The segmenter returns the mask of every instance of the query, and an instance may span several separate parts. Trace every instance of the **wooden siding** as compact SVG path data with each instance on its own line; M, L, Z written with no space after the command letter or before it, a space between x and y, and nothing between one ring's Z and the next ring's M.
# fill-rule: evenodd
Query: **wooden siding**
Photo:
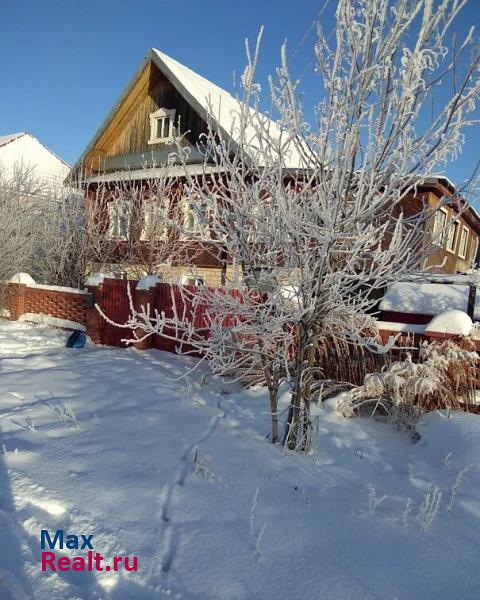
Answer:
M127 95L100 136L95 145L85 157L84 167L87 174L104 170L107 158L116 157L128 157L137 165L141 154L149 155L152 151L157 152L162 149L168 147L166 143L148 144L150 133L150 114L160 108L175 109L175 126L180 128L181 132L187 133L185 143L195 146L201 134L207 131L207 125L153 63L149 62L140 74ZM118 164L118 158L114 164Z
M475 244L475 240L480 238L478 230L473 227L467 213L463 213L456 219L458 213L454 207L448 205L444 207L447 213L447 223L455 218L459 223L453 250L449 252L446 248L447 233L442 247L426 260L425 266L443 265L433 270L441 273L452 274L469 269L474 259ZM433 210L438 204L443 193L448 194L447 190L434 191L425 189L418 191L417 195L409 195L402 203L402 209L406 217L410 217L421 212L424 201L429 209ZM464 226L468 229L468 240L465 258L460 258L459 253L461 231ZM433 217L427 225L429 231L433 231Z

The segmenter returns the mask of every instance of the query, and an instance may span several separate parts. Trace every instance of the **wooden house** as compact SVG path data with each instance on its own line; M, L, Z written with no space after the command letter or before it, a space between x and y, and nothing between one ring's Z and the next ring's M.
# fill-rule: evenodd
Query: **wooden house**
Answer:
M425 260L422 267L428 267L433 273L452 274L464 272L478 265L479 253L480 227L480 217L476 210L459 196L455 187L446 177L440 176L426 177L417 189L415 194L408 195L402 202L402 210L406 216L412 216L419 213L424 205L432 212L437 209L426 225L437 251Z
M81 174L88 201L93 202L99 186L116 185L120 182L138 186L161 174L167 163L169 175L178 177L178 199L185 204L179 213L186 231L196 227L195 213L181 193L181 183L186 167L176 166L171 142L174 135L179 132L184 135L183 144L188 153L186 168L191 176L215 170L215 164L205 166L199 144L209 125L231 143L233 152L238 141L234 120L238 117L238 101L226 91L159 51L152 48L118 101L110 112L73 169L74 173ZM449 234L441 243L437 258L447 258L441 269L448 273L468 268L477 254L480 223L477 213L470 208L455 221ZM194 259L198 276L208 284L215 285L223 283L226 277L234 281L240 277L236 267L210 250L207 236L201 248L187 248L184 259ZM143 224L149 219L147 212L135 220L136 224L123 216L121 206L117 211L113 196L108 207L108 222L112 237L126 237L126 229L141 237ZM425 197L431 205L445 193L452 194L452 188L442 178L431 179L415 196L408 197L404 203L405 212L418 210ZM155 267L155 274L191 283L191 271L177 257ZM298 172L302 165L299 155L292 150L289 155L284 157L286 170ZM430 227L439 227L444 214L447 223L455 210L447 207ZM255 151L256 129L246 132L252 144L246 147L247 154ZM263 115L263 121L275 135L277 125ZM160 242L168 247L172 239L166 236ZM116 272L129 269L123 265L111 268ZM117 262L122 265L122 255Z

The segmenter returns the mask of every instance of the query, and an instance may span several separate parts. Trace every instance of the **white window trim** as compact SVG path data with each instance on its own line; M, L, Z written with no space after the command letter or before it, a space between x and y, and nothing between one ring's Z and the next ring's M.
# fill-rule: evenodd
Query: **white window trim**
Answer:
M173 139L173 131L175 115L175 109L171 109L159 108L158 110L150 114L150 136L147 144L155 144L165 142ZM157 121L165 118L169 118L169 136L162 136L158 137L157 133L158 129L157 125Z
M441 248L443 248L445 245L447 237L447 233L446 226L448 218L448 212L446 208L440 207L434 214L433 232L434 242L435 245ZM437 229L436 225L437 221L436 220L436 215L441 212L445 215L445 219L442 227L441 228L441 234Z
M467 251L468 247L468 243L469 231L468 227L464 226L462 226L462 230L459 243L458 254L459 258L464 259L466 258ZM462 244L463 240L465 241L463 249L463 254L462 251ZM466 233L465 238L464 237L464 233Z
M127 240L127 236L131 226L131 216L129 204L125 200L117 199L113 199L107 204L109 222L108 233L108 238L112 240ZM127 233L118 235L115 231L115 223L114 221L116 216L114 212L117 206L123 206L127 217Z
M205 230L199 226L197 222L195 212L194 215L194 229L188 230L186 226L188 221L190 210L190 206L197 204L197 200L190 200L187 198L182 198L182 209L183 219L181 239L186 240L194 238L199 238L202 240L207 241L211 240L210 221L208 218L207 229Z
M458 233L460 225L459 221L451 221L447 228L446 235L446 243L445 247L446 251L450 253L455 254L455 249L457 245L458 239ZM450 246L450 228L455 227L452 242Z
M151 241L152 238L147 236L148 230L148 223L149 217L146 216L151 214L152 206L156 205L157 210L162 210L165 214L166 207L159 206L159 202L155 197L150 199L144 200L142 209L143 213L143 218L142 229L140 235L140 241ZM167 226L165 222L161 235L157 235L154 239L158 241L167 241Z
M473 251L470 257L470 261L472 265L475 265L475 263L477 255L479 243L479 238L476 236L474 239L473 247L472 249Z
M206 286L206 279L204 275L202 274L190 275L184 274L181 278L181 285L193 285L196 287L198 287L202 285ZM188 281L194 279L194 283L188 283Z

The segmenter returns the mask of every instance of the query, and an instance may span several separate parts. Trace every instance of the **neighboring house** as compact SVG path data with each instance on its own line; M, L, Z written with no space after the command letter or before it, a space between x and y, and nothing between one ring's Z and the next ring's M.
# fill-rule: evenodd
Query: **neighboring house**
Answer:
M36 138L32 135L26 132L20 132L13 134L0 136L0 170L3 171L6 177L12 177L15 172L19 170L26 169L31 170L32 174L48 187L53 187L58 185L62 185L70 170L70 166L44 145Z
M453 201L444 203L434 214L427 226L439 251L427 259L423 266L432 268L432 272L436 273L453 274L466 271L477 265L479 256L480 224L480 217L476 210L462 199L458 198L456 187L445 177L437 176L424 179L422 185L418 187L415 195L411 194L401 203L405 216L411 216L419 213L424 205L433 210L437 207L442 199L451 197Z
M119 100L112 109L73 169L73 175L80 178L86 191L87 205L98 201L98 189L103 189L102 198L107 200L107 209L104 216L106 229L113 240L117 240L119 249L125 248L130 236L145 241L147 225L155 219L155 210L144 201L131 212L125 209L125 198L119 199L114 186L148 187L150 180L165 173L167 162L169 175L177 179L178 186L175 201L181 208L174 213L181 221L182 230L199 232L198 209L194 211L191 201L182 196L181 180L185 173L184 167L176 166L172 139L175 134L185 134L182 143L189 150L186 168L190 175L209 173L198 145L209 124L225 139L229 140L233 152L238 141L235 125L239 104L233 96L183 65L155 49L151 50ZM477 254L480 231L480 221L476 212L469 208L451 224L448 235L439 240L440 249L436 256L428 260L428 265L440 263L446 257L445 264L437 270L449 273L469 268ZM199 277L210 285L222 284L226 277L235 281L239 274L234 264L226 266L226 259L209 250L207 230L201 248L189 248L184 257L194 260ZM431 178L417 193L406 198L403 204L406 215L420 210L425 200L431 208L444 196L454 194L453 186L443 178ZM176 262L168 257L150 273L191 283L191 270L179 261L177 252ZM164 231L157 239L167 250L174 247L172 235L186 247L189 243L187 236ZM286 173L297 172L303 165L298 155L293 150L284 157ZM448 206L440 210L433 226L436 231L456 214L454 207ZM247 134L246 152L254 154L258 132L255 127L250 127ZM122 258L126 252L119 251L117 263L110 269L116 272L129 272ZM263 115L257 115L273 136L279 130L275 123ZM212 161L211 172L216 169Z

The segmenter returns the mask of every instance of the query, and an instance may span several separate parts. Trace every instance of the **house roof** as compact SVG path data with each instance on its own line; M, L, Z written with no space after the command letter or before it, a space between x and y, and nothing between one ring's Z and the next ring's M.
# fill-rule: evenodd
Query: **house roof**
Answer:
M453 182L446 176L441 174L439 175L434 174L426 177L420 178L423 186L438 188L440 195L456 195L463 208L462 214L476 233L480 235L480 215L471 203L470 203L459 193L457 188Z
M62 158L42 142L37 138L31 134L27 132L20 132L16 133L0 136L0 148L22 137L27 136L40 144L52 155L67 167L70 168L70 165Z
M183 96L197 111L205 121L213 120L213 125L232 140L237 146L242 140L245 149L251 158L264 159L264 152L259 155L260 150L266 147L266 142L282 143L282 132L278 124L266 115L250 108L250 119L243 138L240 129L240 115L242 108L242 103L228 92L208 80L177 61L156 49L151 49L150 54L153 61L162 72ZM286 168L301 168L303 163L300 155L290 142L282 153ZM275 150L270 143L269 151L274 155ZM283 133L284 142L287 134Z
M274 121L266 115L251 108L251 121L245 132L243 139L240 131L240 114L242 107L242 103L230 93L205 78L157 49L151 48L144 60L140 68L131 80L123 94L114 106L77 162L74 168L75 171L100 137L131 90L147 63L151 61L172 84L183 97L206 122L210 122L213 128L227 140L231 141L234 150L243 141L243 147L250 159L259 159L261 148L266 146L266 139L274 140L275 144L269 144L269 151L274 158L276 144L284 141L285 135ZM292 143L282 148L282 158L287 169L297 169L302 168L303 162L299 153Z
M0 147L5 145L12 141L16 140L16 139L25 135L26 135L26 132L19 132L17 133L16 133L0 136Z

